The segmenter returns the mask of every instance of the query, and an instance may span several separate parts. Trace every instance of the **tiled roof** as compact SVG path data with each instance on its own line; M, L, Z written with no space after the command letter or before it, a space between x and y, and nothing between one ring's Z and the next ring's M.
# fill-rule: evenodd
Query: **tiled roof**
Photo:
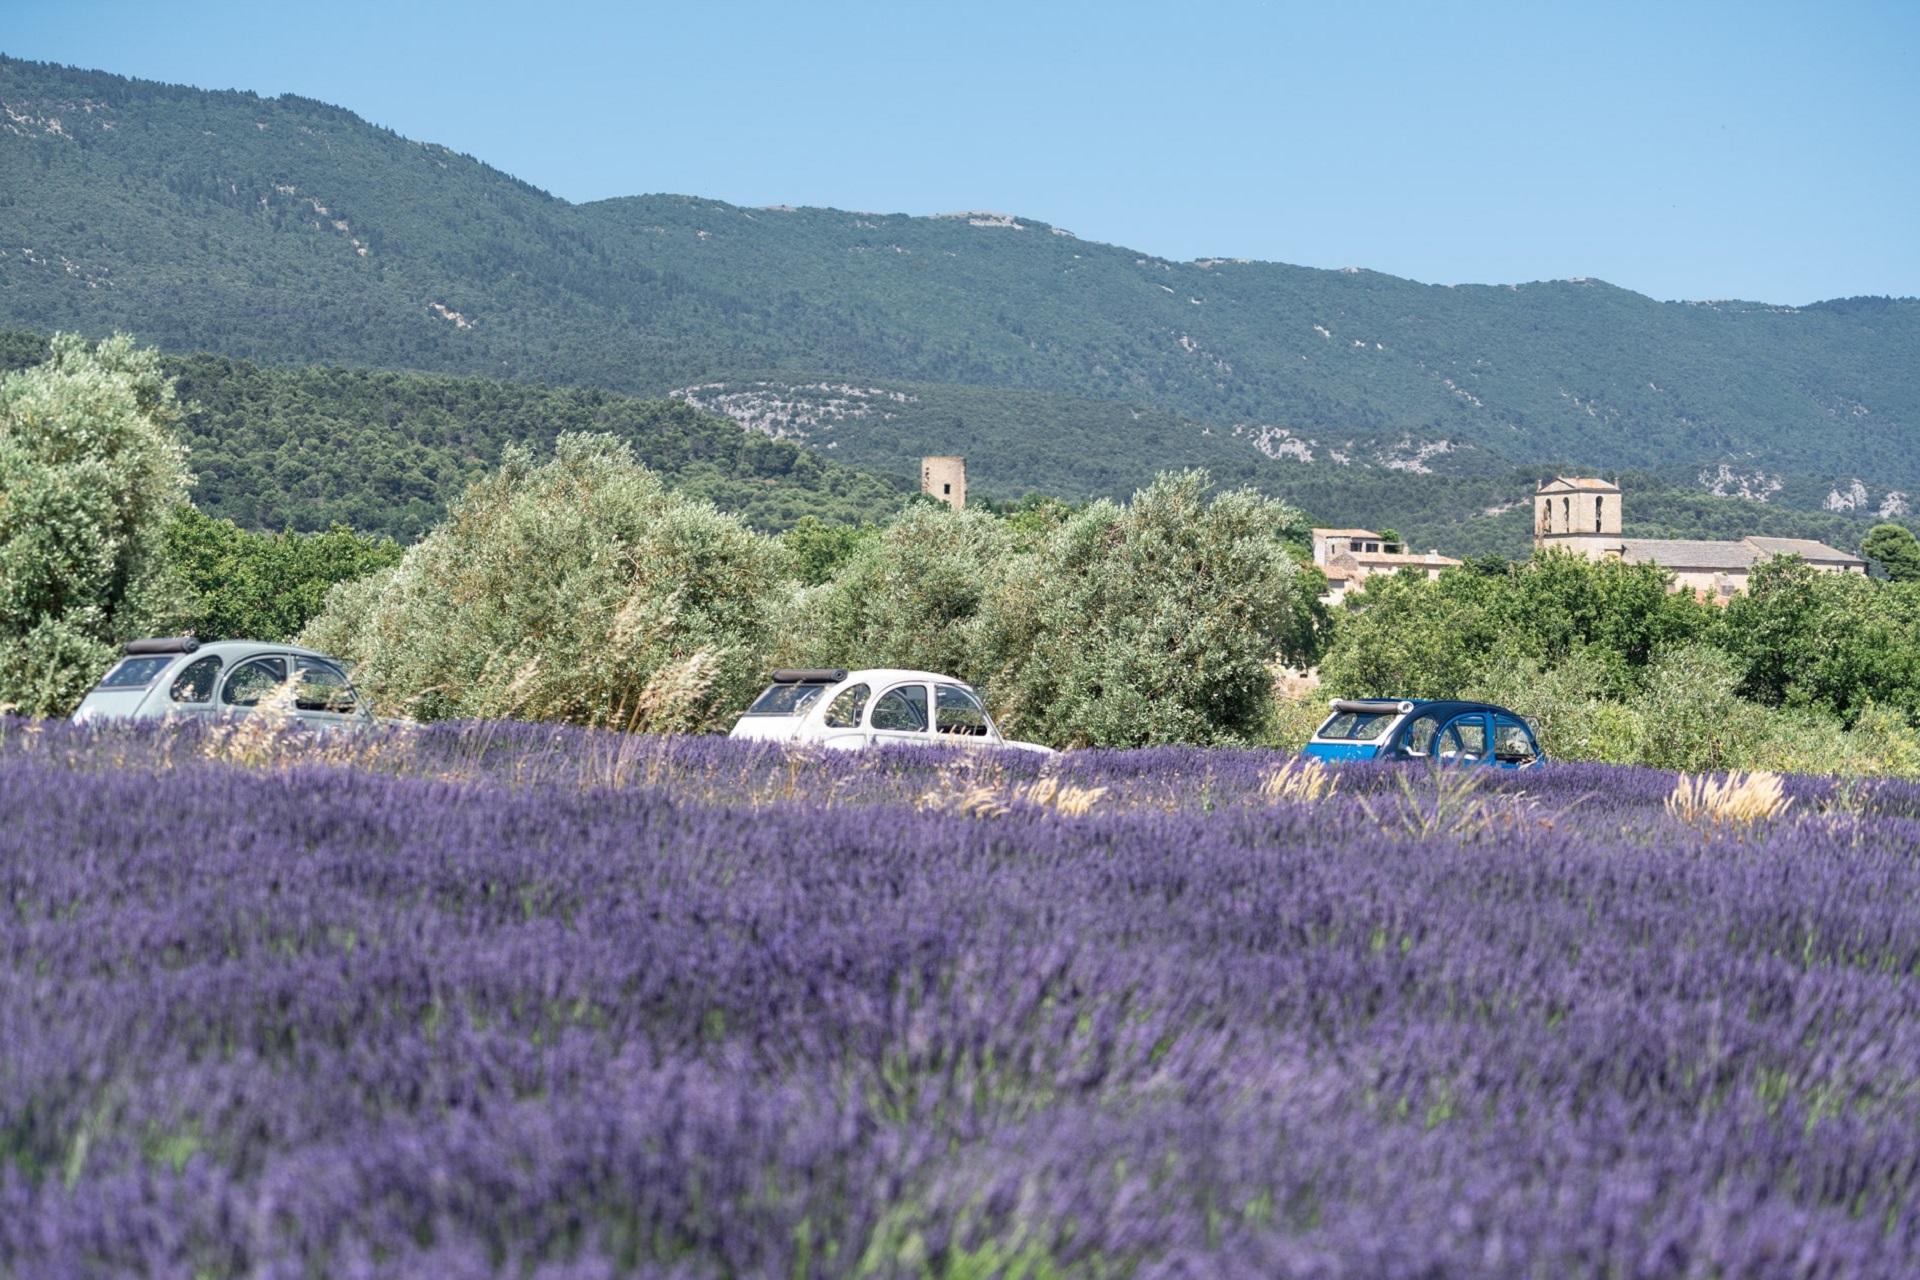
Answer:
M1557 476L1551 481L1542 487L1540 492L1544 493L1563 488L1579 491L1594 491L1608 493L1619 493L1618 485L1596 478L1574 477L1573 478Z
M1330 536L1345 537L1358 537L1377 540L1381 539L1381 535L1371 530L1355 528L1324 528L1316 527L1311 529L1311 534L1316 537L1326 537Z
M1634 563L1650 563L1673 569L1726 570L1748 570L1765 555L1745 542L1697 540L1628 539L1620 541L1622 559Z
M1827 562L1864 563L1857 557L1815 540L1751 536L1743 540L1766 557L1781 555L1796 555L1808 561Z
M1435 553L1348 553L1343 559L1351 560L1363 567L1374 568L1378 567L1395 568L1406 566L1442 567L1459 565L1461 561Z

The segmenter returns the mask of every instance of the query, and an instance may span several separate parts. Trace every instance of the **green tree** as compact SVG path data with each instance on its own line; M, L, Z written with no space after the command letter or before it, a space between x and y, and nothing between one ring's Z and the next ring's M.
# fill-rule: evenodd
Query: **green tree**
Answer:
M1818 708L1851 722L1869 705L1897 708L1911 718L1920 719L1920 583L1881 583L1858 575L1821 572L1794 557L1780 557L1761 565L1751 577L1748 592L1729 603L1714 638L1740 665L1742 694L1765 704Z
M1920 582L1920 541L1911 530L1901 525L1886 523L1877 525L1866 534L1861 545L1861 555L1881 565L1890 580L1897 582Z
M794 662L847 667L884 666L932 670L978 681L983 671L980 634L982 615L1008 568L1015 544L1005 521L984 510L955 511L940 502L911 502L873 538L863 540L829 583L807 593L784 653Z
M1456 698L1468 686L1500 682L1500 669L1519 662L1544 671L1579 657L1587 670L1604 672L1607 695L1621 697L1633 692L1655 653L1702 636L1714 622L1712 612L1689 595L1670 591L1671 578L1655 566L1598 561L1554 551L1507 569L1483 560L1443 573L1433 582L1414 571L1369 581L1338 618L1334 642L1321 669L1323 681L1340 694Z
M1312 662L1319 642L1318 578L1296 560L1290 538L1302 522L1295 509L1242 489L1209 498L1205 472L1162 475L1124 507L1102 500L1066 520L1038 551L1022 556L1002 577L986 618L986 676L1012 729L1064 745L1129 746L1165 742L1250 742L1263 738L1271 726L1275 664Z
M171 510L184 501L191 480L172 430L180 416L173 385L162 373L156 355L122 334L93 345L74 335L56 336L46 362L0 380L0 701L37 715L67 712L112 659L114 643L173 623L173 592L164 572L164 529Z
M854 525L828 522L810 515L802 517L779 538L791 555L801 583L810 586L818 586L830 581L861 548L879 536L878 526L871 524Z
M324 533L253 533L185 506L175 512L165 534L168 560L185 590L186 621L192 633L206 640L242 638L270 641L290 640L319 612L334 584L398 564L403 551L392 539L361 534L339 524Z
M470 488L448 518L388 572L339 584L302 637L358 664L356 678L383 708L429 719L507 715L665 731L715 727L736 712L763 678L776 619L789 591L789 561L781 546L711 507L670 492L622 443L602 435L561 435L553 458L543 465L516 446L499 469Z
M1431 583L1418 571L1411 570L1370 578L1359 592L1351 594L1335 618L1332 642L1320 665L1321 681L1330 692L1344 696L1450 698L1479 678L1493 656L1539 663L1545 659L1529 632L1517 632L1508 625L1514 591L1510 579L1468 570L1448 571Z

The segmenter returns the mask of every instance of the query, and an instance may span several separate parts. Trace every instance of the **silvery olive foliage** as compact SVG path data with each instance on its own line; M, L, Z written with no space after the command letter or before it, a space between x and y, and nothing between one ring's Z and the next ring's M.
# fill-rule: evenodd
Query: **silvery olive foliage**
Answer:
M955 511L941 504L916 502L858 545L826 583L808 591L788 638L788 656L797 661L853 668L879 666L935 671L977 680L981 675L982 636L1010 571L1030 570L1024 559L1015 570L1016 543L1006 521L982 510Z
M165 627L179 610L181 593L165 572L163 537L169 514L184 500L191 480L173 430L181 415L171 382L161 371L157 355L122 334L94 344L72 334L55 337L48 361L0 380L0 702L34 714L64 714L110 663L116 641Z
M990 706L1012 733L1060 746L1242 742L1260 739L1270 728L1274 664L1310 661L1318 638L1314 584L1287 541L1302 519L1292 508L1243 489L1212 494L1204 471L1164 474L1124 505L1105 500L1029 525L979 512L916 504L857 549L831 582L808 593L792 638L792 656L812 662L926 668L959 675L986 689Z
M706 504L674 494L613 437L570 433L559 438L553 458L541 464L527 450L513 449L499 469L474 485L439 526L389 571L334 588L324 612L303 631L304 641L356 663L356 679L384 710L430 719L506 716L661 730L711 729L739 710L763 677L777 613L789 593L786 556L780 546Z
M1205 472L1164 474L1124 505L1102 500L1069 517L1003 578L985 629L982 677L1000 698L1004 716L1021 731L1057 745L1129 746L1177 742L1204 744L1256 741L1271 729L1275 664L1310 662L1316 641L1314 600L1319 587L1301 567L1286 537L1302 520L1292 508L1244 489L1210 495Z

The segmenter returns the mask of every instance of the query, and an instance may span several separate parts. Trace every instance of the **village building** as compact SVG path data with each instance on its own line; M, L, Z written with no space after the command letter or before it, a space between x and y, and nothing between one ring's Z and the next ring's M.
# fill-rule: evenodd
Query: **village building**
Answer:
M942 501L957 510L964 509L966 504L966 481L965 460L964 456L927 456L922 459L921 491Z
M1322 598L1327 605L1337 604L1373 574L1398 572L1409 568L1421 571L1430 580L1438 577L1442 569L1458 565L1461 561L1441 555L1436 551L1409 554L1402 543L1390 540L1371 530L1322 528L1311 529L1314 563L1328 579L1328 590Z
M1618 485L1596 478L1556 477L1537 488L1534 506L1534 544L1537 551L1557 548L1594 560L1616 558L1628 563L1653 563L1673 574L1677 589L1691 590L1700 598L1722 602L1745 591L1754 568L1775 556L1796 555L1820 571L1866 573L1865 560L1814 540L1752 536L1733 541L1629 538L1622 536L1622 494Z

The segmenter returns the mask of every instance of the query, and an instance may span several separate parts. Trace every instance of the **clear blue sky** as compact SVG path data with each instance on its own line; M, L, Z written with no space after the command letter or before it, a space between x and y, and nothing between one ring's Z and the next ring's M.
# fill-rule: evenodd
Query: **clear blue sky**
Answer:
M573 201L649 192L910 213L989 208L1041 218L1083 235L1169 257L1244 256L1331 267L1359 265L1431 282L1511 282L1587 274L1663 298L1747 298L1794 303L1856 293L1920 294L1920 0L1786 4L1059 4L953 0L941 4L707 3L229 3L0 0L0 51L166 81L322 98L407 135L460 149Z

